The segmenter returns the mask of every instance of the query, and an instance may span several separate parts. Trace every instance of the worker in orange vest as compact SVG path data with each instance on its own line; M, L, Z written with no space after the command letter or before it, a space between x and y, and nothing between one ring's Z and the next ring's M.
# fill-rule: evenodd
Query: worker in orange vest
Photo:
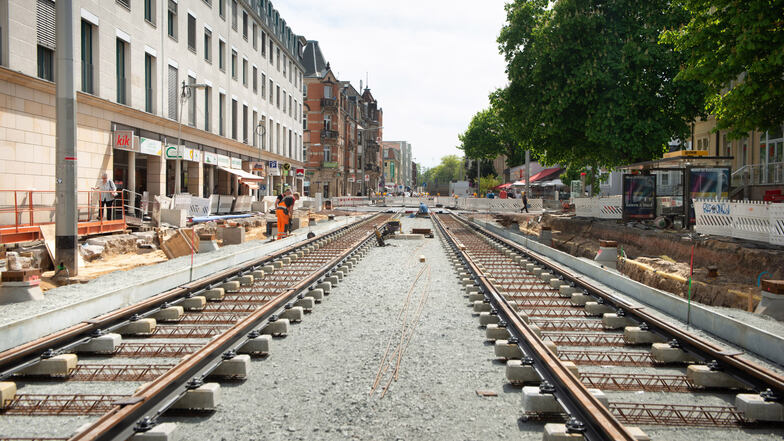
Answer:
M276 207L277 227L277 239L281 239L288 236L287 227L289 225L289 221L294 202L290 189L286 189L282 198L278 202Z

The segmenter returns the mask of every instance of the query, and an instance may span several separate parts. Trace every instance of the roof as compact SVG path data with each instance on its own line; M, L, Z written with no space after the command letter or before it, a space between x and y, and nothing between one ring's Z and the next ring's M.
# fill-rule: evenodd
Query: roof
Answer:
M532 176L530 180L531 182L552 180L558 177L563 169L560 167L556 167L552 168L548 168Z
M305 76L318 77L323 77L326 73L328 69L328 65L320 49L318 41L312 40L308 40L303 52L303 64L305 72Z

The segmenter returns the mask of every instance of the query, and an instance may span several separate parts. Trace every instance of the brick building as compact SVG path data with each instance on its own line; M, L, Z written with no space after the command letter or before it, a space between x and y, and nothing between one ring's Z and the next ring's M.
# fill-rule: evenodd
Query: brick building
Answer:
M368 88L361 94L348 82L339 80L324 57L317 41L308 41L304 50L303 62L305 70L305 122L306 171L310 194L320 193L325 197L366 194L374 176L380 172L376 138L380 137L380 110Z

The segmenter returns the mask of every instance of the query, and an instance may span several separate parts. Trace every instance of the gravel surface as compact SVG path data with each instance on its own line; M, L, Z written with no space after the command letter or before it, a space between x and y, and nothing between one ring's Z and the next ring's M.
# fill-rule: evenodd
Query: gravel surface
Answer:
M433 439L541 439L541 424L520 424L520 390L505 384L503 364L493 361L493 348L484 342L483 334L469 308L438 239L388 241L389 247L372 249L354 271L300 324L294 325L288 338L273 341L272 354L267 360L254 360L250 378L244 384L224 386L222 405L210 418L177 419L183 439L390 439L394 440ZM379 393L369 395L388 341L402 326L398 316L410 287L423 265L416 258L425 254L432 278L419 324L401 362L398 380L381 399ZM428 219L403 219L403 232L415 227L433 228ZM421 280L411 295L412 305L420 300L425 284ZM480 397L476 390L488 390L498 393L497 397Z
M133 285L140 280L147 280L159 277L164 274L187 268L190 264L190 256L185 256L154 265L139 267L126 271L117 271L97 278L85 284L77 284L60 287L47 291L43 300L5 305L0 310L0 333L3 327L12 323L22 317L29 317L89 299L119 288ZM258 248L260 255L270 253L305 239L309 229L295 230L293 237L271 243L267 242L251 241L238 245L227 246L207 254L196 254L194 260L195 265L208 262L241 251ZM320 234L336 228L356 219L354 216L321 223L311 228L314 233ZM150 296L157 294L157 292L149 292ZM124 304L116 307L128 306Z

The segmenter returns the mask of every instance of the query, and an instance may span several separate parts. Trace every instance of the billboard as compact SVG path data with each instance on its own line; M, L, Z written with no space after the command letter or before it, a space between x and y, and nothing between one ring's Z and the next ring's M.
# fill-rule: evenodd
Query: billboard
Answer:
M656 216L656 175L639 175L623 174L623 219L654 219Z
M712 199L719 198L727 198L729 193L730 173L730 168L689 168L689 185L691 198L708 198Z

